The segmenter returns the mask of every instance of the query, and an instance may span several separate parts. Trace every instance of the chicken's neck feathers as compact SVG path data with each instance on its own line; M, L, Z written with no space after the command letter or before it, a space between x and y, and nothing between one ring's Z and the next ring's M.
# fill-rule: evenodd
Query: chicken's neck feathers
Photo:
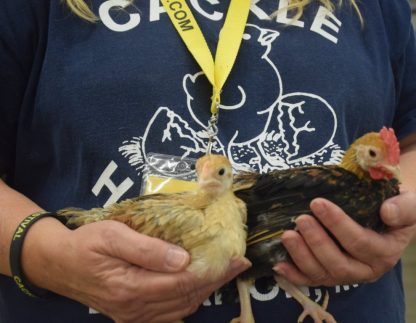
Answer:
M209 190L202 188L198 188L194 193L187 196L186 199L188 199L193 206L201 205L201 207L215 203L217 200L227 196L228 197L234 193L230 190L227 190L220 192Z
M356 153L355 144L352 144L348 150L346 151L341 163L340 166L346 170L351 172L355 174L359 179L370 178L368 171L365 171L359 164L357 160Z

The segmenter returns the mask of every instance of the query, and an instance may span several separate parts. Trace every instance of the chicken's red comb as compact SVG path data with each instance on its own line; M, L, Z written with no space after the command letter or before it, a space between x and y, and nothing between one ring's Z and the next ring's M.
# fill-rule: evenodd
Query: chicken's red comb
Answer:
M380 136L381 138L384 142L387 148L387 158L390 163L395 165L399 163L400 155L400 148L399 143L396 136L393 128L389 128L383 127L380 131Z

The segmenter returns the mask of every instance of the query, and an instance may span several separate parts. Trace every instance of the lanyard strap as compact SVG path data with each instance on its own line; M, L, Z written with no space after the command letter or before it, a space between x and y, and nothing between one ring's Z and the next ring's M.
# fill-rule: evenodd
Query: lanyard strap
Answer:
M220 93L228 77L235 62L241 42L248 16L250 5L250 0L231 0L223 28L220 33L215 58L215 62L210 51L204 36L191 11L185 0L161 0L175 28L184 42L186 46L202 69L209 81L213 87L213 92L211 110L211 114L217 114L220 101Z

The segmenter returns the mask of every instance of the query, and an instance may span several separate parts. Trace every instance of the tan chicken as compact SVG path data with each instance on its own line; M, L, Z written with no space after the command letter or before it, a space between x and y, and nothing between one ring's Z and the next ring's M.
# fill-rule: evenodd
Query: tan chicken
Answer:
M246 248L246 208L244 203L234 195L232 189L233 181L232 168L229 162L224 156L216 155L207 155L197 160L196 169L198 177L198 188L193 191L178 193L153 194L125 200L105 208L94 208L90 210L84 210L69 208L58 211L58 214L68 218L67 226L75 227L102 220L114 220L124 223L138 232L153 237L159 238L182 247L190 253L191 260L187 269L200 277L207 277L215 280L225 273L231 259L244 256Z

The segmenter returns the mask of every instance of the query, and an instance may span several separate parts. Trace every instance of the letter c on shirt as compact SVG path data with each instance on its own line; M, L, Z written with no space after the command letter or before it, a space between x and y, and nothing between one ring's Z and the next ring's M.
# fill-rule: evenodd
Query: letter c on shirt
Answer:
M110 10L115 7L120 8L125 8L130 2L126 0L109 0L102 3L99 8L99 15L104 25L110 29L117 32L124 32L134 28L139 25L140 21L140 14L136 13L129 14L130 18L126 23L120 24L114 21L110 14Z

